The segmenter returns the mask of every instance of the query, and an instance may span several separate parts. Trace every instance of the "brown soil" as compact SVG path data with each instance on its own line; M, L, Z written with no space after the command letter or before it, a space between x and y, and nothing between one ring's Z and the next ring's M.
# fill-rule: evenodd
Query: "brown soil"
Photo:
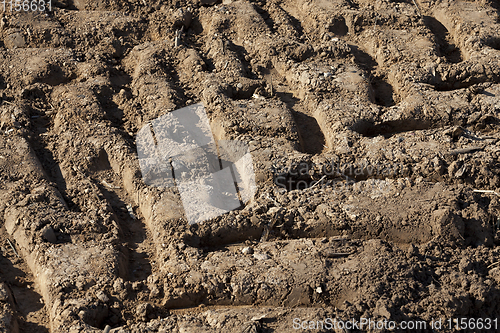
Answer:
M185 2L140 0L53 0L52 12L36 13L5 10L0 17L0 332L100 332L110 325L112 332L292 332L296 318L314 322L326 319L421 320L427 323L426 333L433 318L500 318L500 32L500 7L495 0L420 0L414 1L322 0L301 1L283 0L241 1L190 0ZM258 188L255 197L244 207L200 224L188 225L177 190L147 186L142 179L136 149L136 133L150 121L170 111L199 102L205 105L216 140L240 140L250 144Z

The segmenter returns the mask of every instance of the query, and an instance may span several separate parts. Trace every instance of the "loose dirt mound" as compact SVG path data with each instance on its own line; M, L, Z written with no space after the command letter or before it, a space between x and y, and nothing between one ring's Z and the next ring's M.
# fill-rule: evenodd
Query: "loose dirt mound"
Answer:
M441 319L443 333L458 330L453 318L483 318L496 331L500 305L500 162L500 11L496 1L419 0L415 1L362 0L262 1L109 1L61 0L52 2L52 11L38 12L11 11L8 4L0 20L0 236L0 330L11 332L100 332L109 325L111 332L288 332L304 328L328 331L327 320L419 321L418 331L431 331L431 322ZM174 110L200 102L205 106L215 140L239 140L249 144L258 188L254 198L243 207L200 224L188 225L178 190L145 185L137 156L136 134L153 120ZM365 325L360 331L381 331Z

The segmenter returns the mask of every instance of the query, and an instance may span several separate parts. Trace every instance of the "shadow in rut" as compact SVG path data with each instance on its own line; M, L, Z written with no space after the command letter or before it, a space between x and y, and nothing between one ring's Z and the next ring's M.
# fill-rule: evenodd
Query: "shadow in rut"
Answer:
M127 259L127 266L125 271L127 272L126 280L133 282L145 280L152 272L152 267L147 253L138 251L139 245L146 240L147 236L144 225L138 220L133 219L129 214L127 206L117 194L104 186L100 185L100 189L107 201L109 201L117 217L118 223L123 233L123 238L126 244L126 248L121 250Z
M486 41L486 45L487 45L492 48L498 50L500 50L500 37L490 36Z
M431 123L428 121L419 120L415 119L403 119L399 120L384 122L370 126L364 126L362 130L358 130L357 132L366 137L375 137L381 135L389 137L395 134L412 131L429 129L431 127Z
M282 92L276 92L276 94L290 109L298 130L302 151L302 152L310 154L320 154L324 148L325 142L325 137L316 119L313 117L297 110L296 104L300 101L290 93Z
M54 156L53 152L46 146L43 139L42 139L37 135L29 139L29 143L32 147L48 177L48 179L56 184L57 189L66 203L69 209L73 212L80 212L81 208L78 204L71 199L67 192L67 184L59 164Z
M451 37L448 30L443 24L433 17L428 16L424 16L423 19L425 24L431 31L436 37L436 41L438 49L440 55L445 57L449 63L458 63L463 61L463 58L460 49L451 41Z
M371 101L376 104L384 107L388 107L392 106L396 104L394 96L394 91L392 86L387 80L385 76L381 75L376 75L374 74L376 66L378 65L375 59L355 45L350 45L353 54L355 59L355 63L362 69L370 73L370 85L372 92Z
M34 291L31 279L24 271L17 267L20 265L20 259L10 254L4 256L3 251L0 254L0 282L4 282L10 292L9 298L9 302L13 305L16 312L16 317L19 327L19 332L28 333L47 333L50 331L45 327L37 323L25 320L29 315L40 311L45 306L41 301L41 295ZM3 226L0 230L1 238L6 238L7 234ZM2 244L5 249L9 249L6 242Z
M262 18L266 24L267 26L273 34L276 33L275 25L275 21L272 18L268 11L261 7L256 4L252 4L252 5L255 10Z
M121 250L127 260L126 267L122 267L122 274L127 272L126 280L134 282L144 280L152 273L152 269L149 258L148 253L139 251L139 245L146 241L147 235L145 225L138 219L131 216L129 208L125 202L116 191L120 191L120 189L115 190L111 189L96 181L97 186L106 199L110 204L117 217L117 221L122 232L122 238L126 246ZM102 152L99 156L97 163L93 167L93 172L97 173L114 174L109 163L108 157L106 153Z

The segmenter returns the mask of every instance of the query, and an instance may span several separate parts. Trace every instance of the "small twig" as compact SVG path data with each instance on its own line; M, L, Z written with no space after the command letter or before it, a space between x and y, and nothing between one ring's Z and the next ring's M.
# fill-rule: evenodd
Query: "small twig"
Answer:
M178 47L180 43L179 40L179 35L177 30L176 35L174 41L174 46L177 47Z
M270 96L273 97L274 95L273 89L272 74L270 77Z
M19 257L20 257L18 253L10 240L7 238L7 241L10 246L18 258Z
M273 198L268 194L265 196L270 200L274 202L272 203L274 203L276 207L282 207L281 204L280 204Z
M491 264L488 266L487 267L488 269L494 266L500 265L500 262L496 262L492 264Z
M412 0L414 5L415 5L416 9L417 9L417 14L418 12L419 17L422 17L420 10L415 0Z
M102 180L101 183L107 187L113 189L120 189L120 187L118 186L116 186L107 182L104 180Z
M354 253L329 253L330 258L331 257L336 256L347 256L352 254Z
M183 26L178 30L176 32L175 43L175 47L178 47L180 44L181 39L183 30L184 30L184 26Z
M329 252L325 252L322 254L326 257L331 258L335 258L347 256L354 254L352 253L341 253Z
M482 150L485 148L483 147L473 147L469 148L466 148L453 150L449 152L449 155L457 155L461 154L470 153L477 151Z
M269 227L270 226L266 225L265 224L263 232L259 241L260 243L265 242L267 241L269 234Z
M330 241L342 241L349 240L350 238L346 236L337 236L339 237L330 238Z
M500 197L500 194L493 190L473 190L473 192L481 193L485 193L494 194Z
M318 184L327 177L326 176L325 174L323 177L313 184L310 188L314 187Z

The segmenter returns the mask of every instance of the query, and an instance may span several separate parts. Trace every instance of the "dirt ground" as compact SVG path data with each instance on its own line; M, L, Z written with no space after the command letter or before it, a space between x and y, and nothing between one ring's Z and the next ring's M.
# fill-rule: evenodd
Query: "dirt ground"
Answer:
M331 0L189 1L156 0L52 0L52 11L15 11L6 6L0 20L0 331L17 333L66 332L194 332L264 333L269 332L453 332L463 330L487 332L499 330L500 302L500 3L496 0ZM244 207L202 223L188 224L177 189L148 186L142 180L135 135L153 120L169 112L196 103L204 103L215 140L241 140L250 146L258 192ZM393 322L397 327L329 327L327 320ZM403 328L403 322L420 324ZM430 326L440 319L443 327Z

